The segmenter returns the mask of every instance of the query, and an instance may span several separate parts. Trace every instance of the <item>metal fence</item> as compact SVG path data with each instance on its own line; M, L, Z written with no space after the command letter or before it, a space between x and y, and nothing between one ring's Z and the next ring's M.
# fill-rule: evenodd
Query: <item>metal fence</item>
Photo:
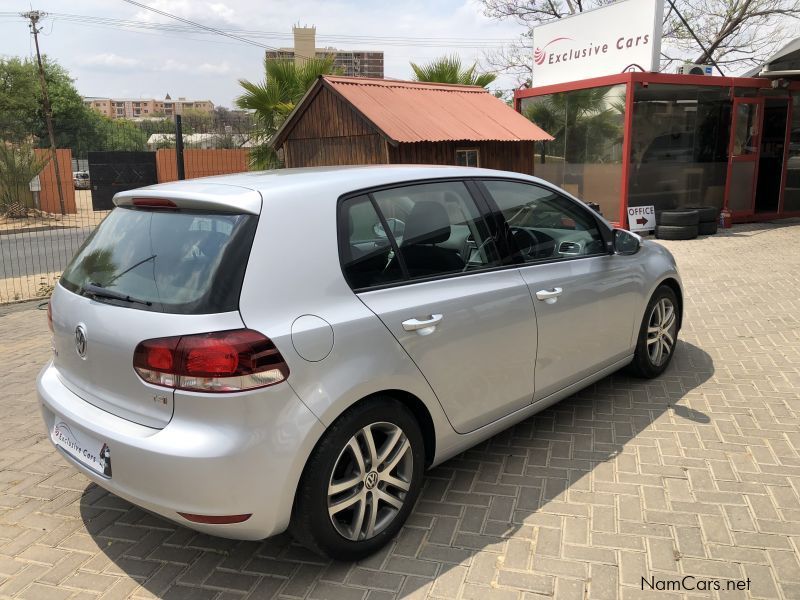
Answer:
M226 114L184 115L181 119L181 134L177 134L175 117L136 120L98 119L89 124L61 119L54 124L58 161L53 161L44 125L20 130L19 124L0 117L0 304L48 296L61 273L82 243L113 207L111 199L116 192L172 180L244 171L250 169L250 153L256 142L255 123L251 114L230 112Z

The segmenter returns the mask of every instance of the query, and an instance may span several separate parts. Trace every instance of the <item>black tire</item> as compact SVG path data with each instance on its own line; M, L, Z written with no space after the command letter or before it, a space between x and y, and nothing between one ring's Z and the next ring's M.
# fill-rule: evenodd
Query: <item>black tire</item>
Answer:
M679 208L682 210L696 210L698 213L699 223L709 223L718 221L720 211L716 207L710 206L684 206Z
M413 414L400 402L392 398L378 396L356 405L345 412L330 426L313 451L305 467L296 495L290 531L297 541L319 554L339 560L357 560L372 554L394 538L409 515L420 493L425 466L425 446L419 426ZM377 507L376 514L388 513L380 518L389 524L368 539L363 527L369 527L369 521L358 527L358 537L363 533L366 539L349 539L336 527L345 527L338 522L334 526L334 517L329 516L329 486L342 464L340 460L348 460L347 453L352 453L349 444L355 437L357 446L369 453L363 433L369 425L373 432L386 425L391 425L401 430L410 445L411 465L405 477L410 488L403 495L401 507L391 516L392 507L384 500L373 500L388 486L394 494L402 495L401 488L393 488L383 480L370 484L367 474L382 472L381 478L388 472L372 466L367 459L359 473L364 473L363 481L330 498L339 498L334 503L360 496L373 499L371 504L366 500L354 503L352 509L344 509L337 515L345 515L351 510L355 520L359 506L364 505L360 522L368 521L372 511ZM402 477L397 466L387 470L396 479ZM375 445L379 454L382 448L376 435ZM352 474L352 480L358 479L359 474ZM357 528L351 521L351 532ZM349 460L354 467L357 460Z
M678 315L679 305L674 291L666 285L661 285L654 293L647 305L640 328L634 358L628 369L633 375L644 378L653 378L662 374L669 365L673 357L678 338ZM650 351L653 344L648 344L648 332L656 307L662 300L671 304L673 311L674 322L669 328L672 339L671 349L661 362L656 362Z
M695 239L698 235L698 225L684 226L680 226L658 225L656 228L656 236L658 239L673 240L686 240Z
M676 209L672 210L666 210L661 212L657 219L657 225L676 226L688 226L697 225L699 222L699 213L695 210L689 210Z
M716 220L712 222L701 222L698 226L698 235L713 235L717 233L718 229L718 224Z

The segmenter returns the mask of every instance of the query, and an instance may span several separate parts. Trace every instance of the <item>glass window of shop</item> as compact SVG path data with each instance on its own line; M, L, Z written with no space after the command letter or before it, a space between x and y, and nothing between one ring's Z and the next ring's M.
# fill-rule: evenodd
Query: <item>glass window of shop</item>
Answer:
M617 220L619 216L622 175L622 149L624 126L626 85L617 85L570 91L522 99L521 104L522 114L554 137L554 141L538 142L534 171L535 175L559 186L584 201L599 203L602 214L610 220Z
M655 206L656 211L684 206L696 206L707 205L722 208L724 200L732 104L727 87L682 85L636 84L634 90L628 206Z
M792 119L787 162L786 181L784 195L784 212L800 212L800 94L796 92L792 100Z

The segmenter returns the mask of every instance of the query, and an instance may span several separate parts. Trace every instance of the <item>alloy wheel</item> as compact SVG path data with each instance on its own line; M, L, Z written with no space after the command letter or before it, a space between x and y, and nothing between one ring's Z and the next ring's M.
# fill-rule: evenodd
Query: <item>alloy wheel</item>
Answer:
M674 349L677 322L675 308L671 300L667 298L661 298L653 307L648 321L647 340L647 350L651 363L657 367L665 363Z
M413 474L413 454L410 442L400 427L389 422L377 422L364 427L353 435L338 456L330 478L327 493L328 512L333 526L340 535L352 541L368 540L385 530L403 507L410 487Z

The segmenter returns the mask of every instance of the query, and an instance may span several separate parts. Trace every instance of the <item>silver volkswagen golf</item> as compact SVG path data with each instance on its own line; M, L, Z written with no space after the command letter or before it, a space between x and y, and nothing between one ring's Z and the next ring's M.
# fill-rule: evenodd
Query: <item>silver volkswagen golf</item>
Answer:
M424 471L625 366L642 377L657 377L670 364L681 323L683 296L675 261L667 249L609 225L598 214L556 187L533 177L492 170L451 167L399 166L303 169L233 175L166 184L119 193L112 212L84 243L60 279L49 304L54 356L37 377L42 413L50 439L67 461L100 486L145 509L199 531L237 539L260 539L290 529L297 539L319 553L354 560L375 551L397 534L420 493Z

